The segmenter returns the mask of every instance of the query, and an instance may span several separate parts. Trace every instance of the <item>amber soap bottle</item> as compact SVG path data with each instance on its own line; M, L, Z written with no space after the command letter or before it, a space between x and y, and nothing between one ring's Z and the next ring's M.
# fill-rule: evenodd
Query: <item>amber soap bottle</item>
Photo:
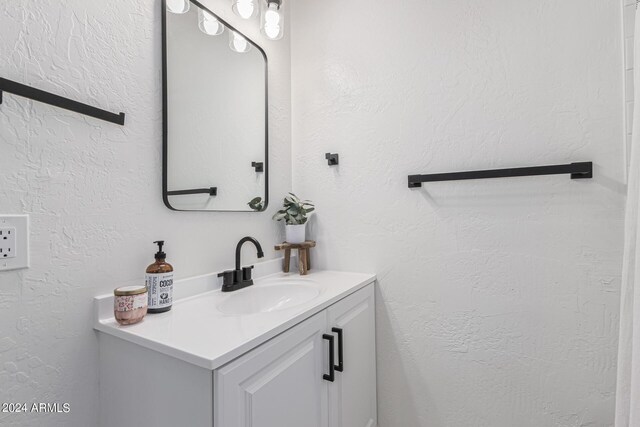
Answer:
M158 245L158 251L155 255L155 262L146 268L145 282L148 293L148 313L159 313L171 310L173 295L173 267L166 262L166 255L163 251L164 240L153 242Z

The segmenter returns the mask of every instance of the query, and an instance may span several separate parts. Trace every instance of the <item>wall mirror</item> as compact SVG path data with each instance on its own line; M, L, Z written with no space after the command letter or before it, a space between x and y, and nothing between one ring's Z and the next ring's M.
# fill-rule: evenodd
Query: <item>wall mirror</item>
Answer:
M260 47L196 1L180 0L164 0L162 4L163 38L163 196L166 206L173 210L192 211L263 211L268 203L268 130L267 103L267 57Z

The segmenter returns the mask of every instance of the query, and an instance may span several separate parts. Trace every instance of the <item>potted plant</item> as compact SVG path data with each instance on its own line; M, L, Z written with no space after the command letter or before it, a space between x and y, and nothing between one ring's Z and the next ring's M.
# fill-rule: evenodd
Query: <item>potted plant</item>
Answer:
M286 241L293 244L304 243L306 239L305 233L306 224L308 220L308 214L315 210L314 206L309 200L301 201L294 193L290 193L284 199L283 209L276 212L272 218L277 221L285 220Z

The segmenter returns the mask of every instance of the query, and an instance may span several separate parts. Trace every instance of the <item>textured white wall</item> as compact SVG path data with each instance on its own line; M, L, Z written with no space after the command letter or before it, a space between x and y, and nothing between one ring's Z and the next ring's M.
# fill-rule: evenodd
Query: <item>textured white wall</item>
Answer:
M376 0L297 0L292 6L292 96L294 155L294 188L299 195L317 202L318 212L309 227L320 244L315 251L317 265L348 270L372 271L379 274L378 327L379 420L382 426L473 427L611 426L613 418L624 200L621 3L596 0L480 1L414 0L395 2ZM595 161L595 180L572 181L566 176L437 183L415 190L407 189L407 174L561 163L586 160ZM340 167L328 168L323 153L340 153Z
M161 194L161 32L159 1L10 0L0 2L0 75L107 109L127 112L126 125L121 127L6 94L0 109L0 213L27 213L31 215L32 269L16 272L0 272L0 402L70 402L70 415L12 415L0 413L0 424L10 426L94 426L97 419L97 340L92 328L92 297L130 281L140 281L148 264L153 261L153 240L166 239L169 258L179 278L231 267L235 243L245 235L255 235L264 245L268 258L275 258L271 244L280 238L280 227L270 219L277 202L266 213L173 213L163 206ZM270 61L270 88L272 192L275 201L290 189L290 73L288 41L270 42L259 37L257 22L236 22L226 0L204 0L208 6L264 46ZM256 255L247 249L245 256L249 262Z

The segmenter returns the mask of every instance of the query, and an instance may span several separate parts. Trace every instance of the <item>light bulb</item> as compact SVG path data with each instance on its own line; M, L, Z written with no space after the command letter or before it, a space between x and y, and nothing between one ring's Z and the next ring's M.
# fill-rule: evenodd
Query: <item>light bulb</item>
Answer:
M198 9L198 13L199 27L202 32L208 35L212 35L214 36L222 34L224 30L224 26L217 18L207 11L202 9Z
M277 10L276 10L271 9L266 12L265 17L265 25L275 26L279 26L280 19L280 15Z
M244 19L249 19L254 16L255 8L256 10L254 0L233 0L232 9L237 15Z
M267 0L267 6L263 10L262 23L261 27L262 31L269 39L277 40L283 37L282 25L282 16L280 10L280 1Z
M271 39L276 39L280 33L281 28L279 24L280 16L278 12L273 10L268 10L265 15L264 30L265 34Z
M234 31L230 31L230 48L234 51L240 53L244 53L250 50L251 46L247 40L241 35Z
M166 4L168 11L177 14L183 14L189 11L190 7L190 0L167 0Z

